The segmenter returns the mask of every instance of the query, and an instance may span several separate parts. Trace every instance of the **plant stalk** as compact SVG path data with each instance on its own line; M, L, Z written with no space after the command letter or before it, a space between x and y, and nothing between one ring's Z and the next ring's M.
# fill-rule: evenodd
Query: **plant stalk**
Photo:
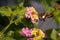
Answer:
M3 29L2 30L0 33L0 39L1 37L10 26L13 22L12 19L9 24Z

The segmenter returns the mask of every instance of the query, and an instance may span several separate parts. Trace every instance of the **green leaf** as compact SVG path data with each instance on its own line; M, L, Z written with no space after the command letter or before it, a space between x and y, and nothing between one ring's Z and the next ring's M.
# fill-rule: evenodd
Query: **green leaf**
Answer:
M52 31L52 29L49 29L45 31L47 32L46 33L47 37L49 37L49 39Z
M5 40L16 40L10 37L6 37L2 39Z
M11 37L9 37L13 35L7 36L6 34L2 34L4 35L0 36L0 40L16 40L12 38ZM5 35L6 35L6 36L5 37Z
M10 16L12 12L11 8L9 7L0 7L0 14L2 14L4 16Z
M18 8L14 11L13 15L17 15L18 16L16 20L15 19L15 24L18 24L20 21L21 23L21 21L24 17L26 12L26 8L24 7L20 8Z
M59 32L60 32L60 28L55 29Z
M15 21L16 26L19 22L23 22L21 20L25 17L22 16L18 17Z
M23 25L26 27L26 26L30 28L33 28L34 26L34 25L31 21L30 19L24 18L22 20Z
M5 35L8 37L9 37L13 36L14 32L15 31L10 31Z
M60 25L60 10L54 10L56 11L52 14L54 14L54 18L58 25L59 23Z
M15 7L13 12L11 7L0 7L0 14L4 15L5 16L9 16L14 15L15 17L18 13L19 17L20 15L24 15L26 11L26 8L24 7L19 8L21 7Z
M59 34L60 32L60 28L58 28L56 29ZM59 37L57 33L57 40L60 40L60 35Z
M4 38L0 38L0 40L16 40L10 37L2 37Z
M13 10L13 15L15 15L24 16L24 15L26 12L26 8L25 7L21 7L20 9L20 7L16 7L14 11Z
M54 29L53 28L51 35L51 39L53 40L57 40L57 31Z

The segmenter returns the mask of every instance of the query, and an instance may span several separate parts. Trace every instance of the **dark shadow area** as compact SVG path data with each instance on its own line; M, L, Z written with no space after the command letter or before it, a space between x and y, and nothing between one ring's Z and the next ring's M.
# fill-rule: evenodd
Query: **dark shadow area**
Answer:
M5 16L0 15L0 30L1 30L6 26L9 24L9 19Z

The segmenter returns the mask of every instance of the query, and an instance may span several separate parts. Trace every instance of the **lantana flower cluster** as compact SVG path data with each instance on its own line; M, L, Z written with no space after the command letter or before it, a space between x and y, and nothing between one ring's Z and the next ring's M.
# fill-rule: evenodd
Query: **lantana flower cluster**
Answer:
M34 7L26 7L26 11L27 9L25 16L27 17L25 18L30 18L32 23L35 23L39 20L37 11L36 11Z
M40 40L45 37L45 35L43 31L39 29L36 28L30 29L27 27L24 28L23 27L20 33L22 36L27 36L28 37L27 40ZM32 36L33 36L33 37L32 38Z
M21 34L23 36L28 36L26 37L32 36L32 32L31 34L32 30L27 27L23 28L22 27Z

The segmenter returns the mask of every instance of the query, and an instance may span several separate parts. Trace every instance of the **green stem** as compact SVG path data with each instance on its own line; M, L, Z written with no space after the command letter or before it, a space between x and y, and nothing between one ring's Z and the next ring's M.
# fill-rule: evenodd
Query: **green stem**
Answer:
M9 21L11 22L3 29L2 30L0 33L0 39L1 37L10 26L13 22L14 24L16 20L20 18L17 18L17 19L13 21L13 19ZM23 21L22 23L20 19L20 21L23 25ZM26 26L25 24L24 26Z
M13 22L12 19L9 24L3 29L2 30L0 33L0 38L4 33L10 26Z

